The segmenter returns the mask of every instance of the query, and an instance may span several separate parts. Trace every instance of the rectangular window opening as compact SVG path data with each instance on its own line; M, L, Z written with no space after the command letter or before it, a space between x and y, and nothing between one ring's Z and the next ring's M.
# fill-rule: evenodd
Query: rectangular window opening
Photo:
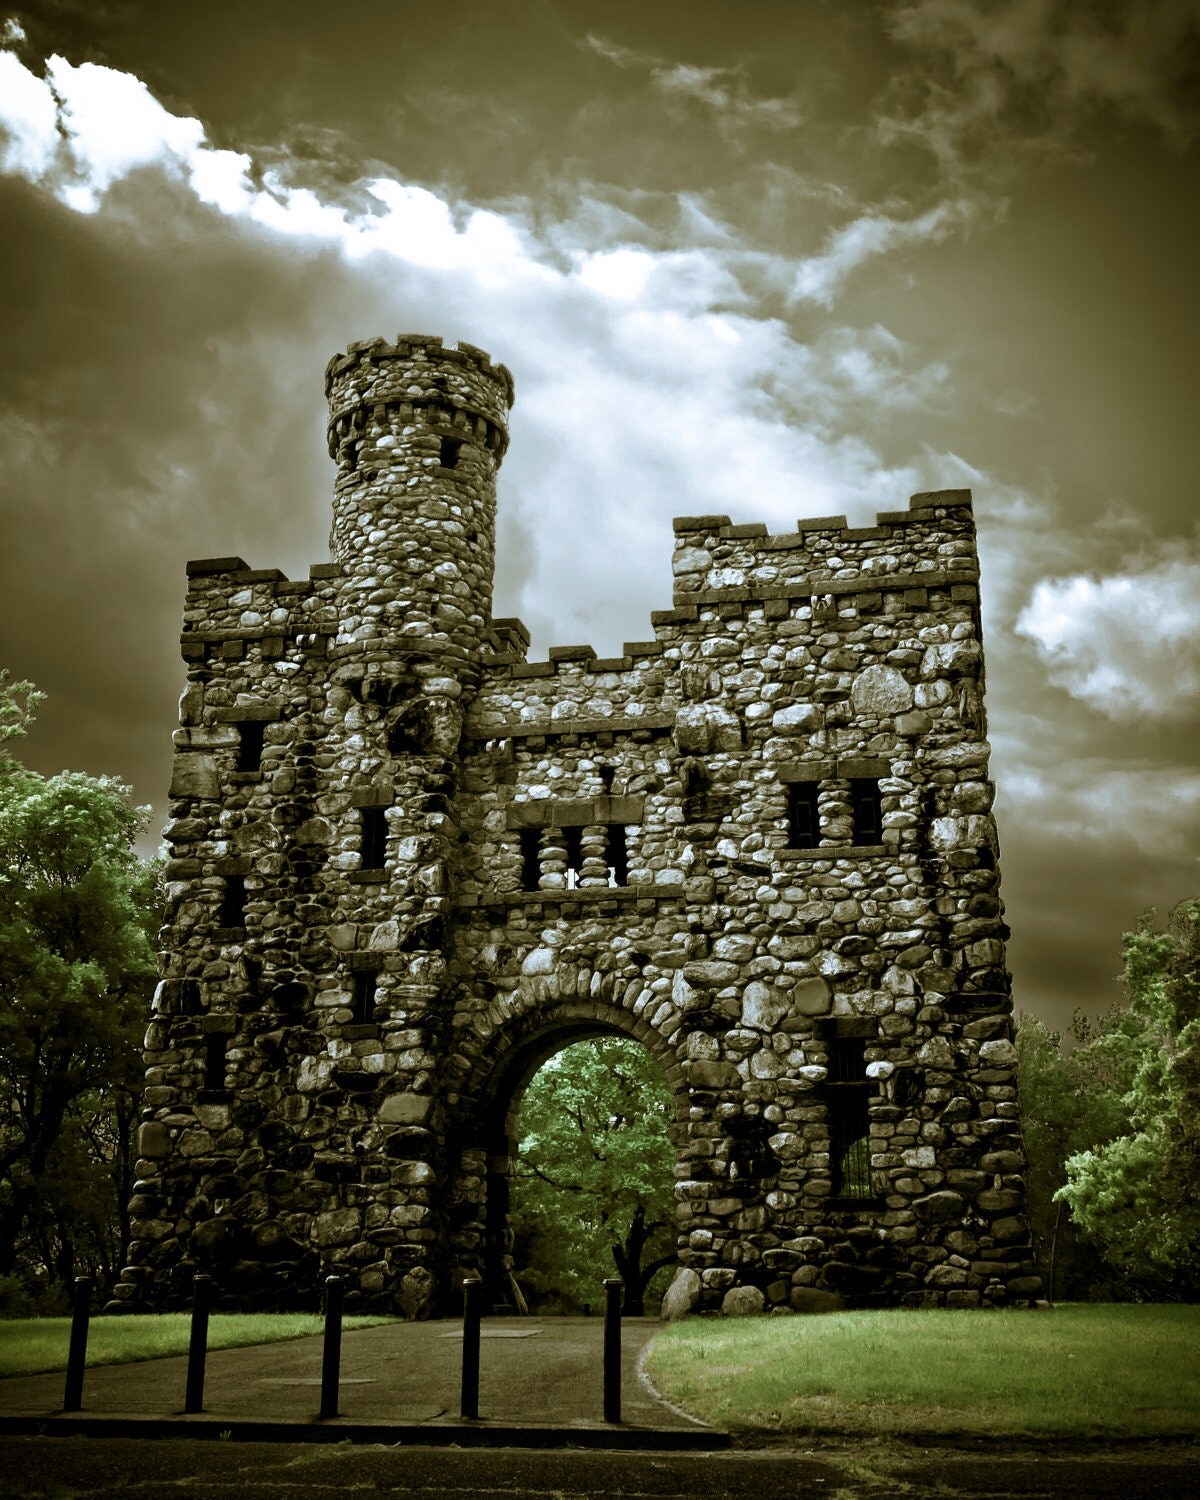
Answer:
M202 998L200 981L190 978L180 981L179 1002L180 1015L193 1016L200 1014L202 1009Z
M609 864L609 885L622 888L628 884L628 855L626 829L624 824L610 824L607 828L607 852Z
M463 440L447 436L442 436L440 446L440 465L445 468L453 469L457 466L461 449L463 445Z
M377 974L370 970L356 970L353 975L354 986L352 1004L353 1024L360 1025L372 1024L374 1018L374 1013L377 997Z
M566 851L567 865L566 876L568 889L573 890L578 887L582 866L582 826L570 826L560 829Z
M541 871L540 858L541 829L537 828L521 828L519 832L522 873L521 889L528 891L538 891Z
M240 772L251 772L260 770L264 739L265 724L260 721L247 721L238 725L239 733L238 756L236 769Z
M819 783L815 782L794 782L788 784L788 806L789 848L816 848L820 843L820 822L818 806Z
M882 843L882 818L881 797L878 780L869 778L855 778L850 783L853 830L852 844L860 846Z
M838 1198L860 1200L874 1197L870 1167L869 1102L872 1086L865 1072L865 1039L853 1037L831 1037L828 1042L828 1063L827 1082L830 1087L830 1152L833 1194Z
M204 1088L210 1092L224 1092L226 1087L226 1054L228 1038L222 1034L210 1034L205 1037Z
M366 807L361 809L362 817L361 840L361 865L363 869L381 869L385 868L387 829L384 807Z
M224 928L237 928L245 925L245 914L246 898L245 877L239 874L226 877L219 914L218 925Z

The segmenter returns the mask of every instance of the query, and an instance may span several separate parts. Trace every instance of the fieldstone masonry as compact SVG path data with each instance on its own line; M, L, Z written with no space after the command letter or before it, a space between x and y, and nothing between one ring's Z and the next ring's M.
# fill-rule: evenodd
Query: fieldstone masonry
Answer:
M514 1108L537 1067L569 1041L600 1034L630 1035L653 1051L675 1095L679 1266L667 1310L813 1309L833 1304L1022 1305L1041 1296L1024 1219L1024 1170L984 714L977 561L969 492L922 493L865 529L826 516L781 536L716 515L677 519L674 607L653 615L654 637L601 660L589 646L555 647L532 663L520 620L491 618L496 474L505 450L512 377L478 348L405 335L353 345L327 367L330 454L337 460L331 559L297 582L230 557L190 563L182 646L188 674L176 737L162 977L149 1026L131 1261L115 1294L120 1308L180 1306L198 1269L246 1306L312 1306L322 1274L350 1277L349 1305L419 1315L452 1308L457 1277L480 1271L494 1308L516 1302L507 1212Z

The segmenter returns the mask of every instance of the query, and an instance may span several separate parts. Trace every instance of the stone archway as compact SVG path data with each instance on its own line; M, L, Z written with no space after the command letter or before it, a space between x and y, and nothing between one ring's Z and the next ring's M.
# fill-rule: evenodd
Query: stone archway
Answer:
M675 1119L670 1132L677 1153L682 1143L688 1111L688 1088L676 1052L662 1034L614 1003L575 996L568 998L539 997L539 1003L513 1014L477 1047L448 1123L447 1140L451 1180L448 1228L450 1257L456 1278L473 1273L483 1276L485 1304L495 1311L525 1311L523 1298L515 1281L509 1215L517 1149L516 1118L525 1089L543 1064L570 1044L600 1037L617 1037L644 1045L658 1063L675 1102Z

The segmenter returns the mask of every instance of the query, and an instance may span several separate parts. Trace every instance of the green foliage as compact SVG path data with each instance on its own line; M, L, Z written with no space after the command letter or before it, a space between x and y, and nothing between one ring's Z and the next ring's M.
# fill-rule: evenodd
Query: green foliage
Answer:
M26 733L32 721L34 712L45 696L26 680L11 682L8 668L0 668L0 745ZM6 751L0 750L0 769L11 762Z
M674 1152L667 1131L674 1118L673 1098L653 1058L639 1043L609 1038L570 1045L544 1065L528 1086L516 1120L520 1146L512 1204L512 1222L517 1241L517 1277L536 1303L568 1312L600 1307L603 1278L619 1273L625 1282L625 1311L638 1316L653 1283L661 1296L665 1268L675 1261Z
M1058 1193L1066 1181L1066 1161L1070 1156L1115 1138L1128 1122L1122 1100L1131 1072L1119 1049L1098 1043L1124 1024L1123 1012L1106 1018L1097 1029L1077 1013L1071 1029L1073 1049L1063 1054L1061 1034L1033 1018L1024 1018L1016 1034L1024 1137L1028 1161L1027 1183L1032 1236L1049 1296L1085 1299L1099 1295L1129 1295L1129 1289L1105 1262L1099 1248L1073 1221Z
M130 806L127 788L115 780L67 772L43 778L6 757L0 764L0 1278L18 1269L37 1280L68 1280L81 1266L110 1277L121 1254L123 1201L128 1195L128 1147L141 1071L139 1048L156 968L153 941L161 908L158 868L137 858L133 843L148 813ZM12 688L0 692L0 722L14 723Z
M1192 1307L1064 1305L1047 1312L865 1310L812 1317L684 1320L667 1328L647 1348L646 1369L658 1390L697 1417L742 1432L880 1436L905 1434L924 1441L937 1436L1104 1438L1194 1436L1200 1404L1200 1374L1195 1357L1200 1310Z
M1067 1183L1058 1191L1086 1232L1097 1239L1111 1263L1158 1284L1161 1294L1193 1298L1200 1294L1200 901L1187 901L1171 912L1165 931L1156 930L1152 911L1124 938L1124 979L1129 999L1121 1023L1100 1034L1089 1048L1106 1062L1123 1086L1119 1102L1126 1118L1113 1138L1072 1154L1066 1162Z

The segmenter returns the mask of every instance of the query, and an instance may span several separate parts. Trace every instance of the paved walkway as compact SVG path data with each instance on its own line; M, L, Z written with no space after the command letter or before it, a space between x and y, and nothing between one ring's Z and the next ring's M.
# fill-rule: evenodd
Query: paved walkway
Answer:
M501 1441L536 1443L612 1440L635 1446L721 1446L726 1435L702 1426L659 1400L639 1372L640 1352L661 1324L649 1319L626 1319L622 1326L622 1422L619 1429L602 1421L602 1320L578 1318L482 1320L478 1423L460 1422L461 1322L396 1323L343 1334L339 1417L310 1431L378 1440L382 1432L420 1442ZM209 1353L203 1414L182 1415L187 1362L184 1356L86 1370L81 1414L62 1415L64 1377L61 1373L0 1379L0 1431L47 1430L46 1425L93 1431L232 1430L235 1436L302 1436L295 1428L318 1422L323 1339L318 1337Z

